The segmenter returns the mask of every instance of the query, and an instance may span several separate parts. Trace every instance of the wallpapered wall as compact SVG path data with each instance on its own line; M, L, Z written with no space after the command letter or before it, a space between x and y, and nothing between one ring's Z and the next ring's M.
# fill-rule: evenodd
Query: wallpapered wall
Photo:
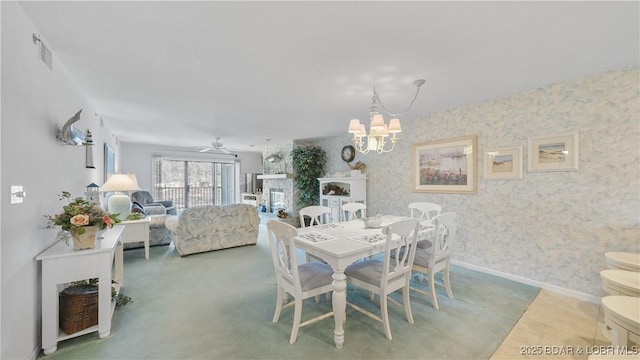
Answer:
M416 201L427 201L441 204L446 211L456 211L459 215L458 237L452 258L465 263L538 281L593 296L603 296L599 272L606 267L603 254L607 251L640 251L639 229L640 209L640 104L639 67L603 73L415 119L403 119L402 139L393 152L386 154L357 154L356 159L367 164L369 214L381 213L408 214L407 204ZM458 137L473 134L478 135L478 190L476 195L421 193L412 192L412 144ZM579 131L579 171L528 173L526 167L528 137L562 133ZM488 148L522 146L524 150L524 180L483 180L484 152ZM327 173L344 172L350 170L340 158L340 149L349 143L350 137L317 139L316 144L323 147L329 155Z

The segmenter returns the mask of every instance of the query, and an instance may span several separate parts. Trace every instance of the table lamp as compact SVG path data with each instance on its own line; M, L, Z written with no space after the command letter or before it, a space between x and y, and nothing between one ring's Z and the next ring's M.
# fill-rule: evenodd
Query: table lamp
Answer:
M127 216L129 216L131 212L131 201L129 195L122 192L137 190L141 190L140 189L136 181L128 174L112 174L109 178L100 188L100 192L116 192L108 199L108 207L107 211L112 214L119 214L120 220L125 220Z

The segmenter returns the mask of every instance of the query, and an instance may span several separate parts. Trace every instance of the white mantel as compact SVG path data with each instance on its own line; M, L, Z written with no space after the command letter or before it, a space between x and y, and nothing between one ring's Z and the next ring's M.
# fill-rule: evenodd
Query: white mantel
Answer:
M267 174L257 175L257 178L260 179L291 179L295 178L295 175L290 173L284 173L282 174Z

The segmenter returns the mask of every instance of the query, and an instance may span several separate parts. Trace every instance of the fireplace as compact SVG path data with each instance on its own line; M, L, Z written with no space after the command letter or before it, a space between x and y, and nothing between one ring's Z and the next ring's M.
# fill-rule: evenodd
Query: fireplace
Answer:
M269 188L269 202L270 206L269 210L273 213L277 213L281 209L286 208L285 201L285 196L284 189L278 188Z

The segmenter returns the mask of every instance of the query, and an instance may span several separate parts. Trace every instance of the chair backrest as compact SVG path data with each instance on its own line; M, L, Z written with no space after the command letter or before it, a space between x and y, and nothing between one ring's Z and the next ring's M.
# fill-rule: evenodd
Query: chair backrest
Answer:
M435 216L440 215L442 208L440 205L434 203L424 202L415 202L409 204L408 207L410 209L412 218L417 218L420 220L431 220Z
M134 191L131 195L131 199L143 205L152 203L155 201L154 200L151 194L147 191L140 190L138 191Z
M411 270L415 257L419 228L419 221L416 219L406 219L391 224L384 227L382 231L386 236L385 254L381 282L380 286L384 287L393 282L404 281L406 276L411 275ZM397 241L392 239L395 233L401 238Z
M433 218L433 222L436 232L431 250L431 257L429 267L433 266L443 259L449 257L451 248L455 242L457 226L456 224L457 214L453 212L449 212L437 216Z
M356 219L361 219L366 216L366 205L361 203L357 203L346 203L341 206L342 210L343 217L343 221L355 220ZM359 216L358 214L359 211Z
M297 229L289 224L275 220L270 220L267 224L267 230L272 254L272 258L278 284L288 291L293 291L294 295L301 293L301 284L298 270L298 266L294 238L297 234Z
M328 222L327 220L332 210L328 207L322 206L309 206L299 210L299 215L302 228L306 227L304 218L306 216L312 219L311 220L309 226L324 224Z

